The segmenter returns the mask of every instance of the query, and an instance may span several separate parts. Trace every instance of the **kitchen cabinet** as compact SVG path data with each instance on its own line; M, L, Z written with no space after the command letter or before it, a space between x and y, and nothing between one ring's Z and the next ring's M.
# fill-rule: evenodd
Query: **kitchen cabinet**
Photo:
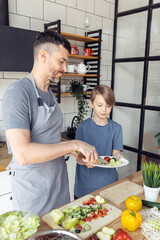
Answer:
M78 35L67 33L61 32L61 22L62 21L58 20L57 21L47 24L43 25L45 26L45 30L48 29L52 30L57 31L63 35L63 36L69 40L73 40L77 42L83 42L84 44L84 48L90 48L93 50L94 54L93 56L87 56L81 55L69 54L69 58L72 59L72 58L77 59L79 60L79 64L82 60L85 65L90 65L91 69L88 73L84 74L72 73L65 73L64 75L65 77L69 77L69 81L71 81L72 77L83 77L83 83L89 85L90 89L86 92L88 96L89 94L94 87L95 86L99 84L100 80L100 71L101 51L101 39L102 31L101 29L93 31L87 32L86 31L85 36ZM61 95L60 88L61 83L60 82L57 84L53 83L52 82L50 86L52 90L57 97L58 102L60 103L61 97L61 96L68 95L72 95L69 93L62 93Z
M13 210L12 199L11 182L11 172L9 171L3 171L1 172L0 173L0 214L2 214L6 212L11 211Z

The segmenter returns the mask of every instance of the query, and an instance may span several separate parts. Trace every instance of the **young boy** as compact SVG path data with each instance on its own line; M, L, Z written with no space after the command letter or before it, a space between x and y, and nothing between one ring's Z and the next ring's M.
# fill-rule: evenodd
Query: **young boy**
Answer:
M90 144L95 146L99 156L112 156L118 153L123 150L122 129L121 125L112 120L107 118L115 104L115 97L113 92L111 88L105 85L97 85L93 90L91 94L90 100L90 104L93 111L94 115L86 120L79 124L76 133L76 139L82 140ZM79 160L76 168L76 172L74 190L75 199L79 198L96 190L112 183L118 180L118 174L115 168L105 168L86 166L83 162Z

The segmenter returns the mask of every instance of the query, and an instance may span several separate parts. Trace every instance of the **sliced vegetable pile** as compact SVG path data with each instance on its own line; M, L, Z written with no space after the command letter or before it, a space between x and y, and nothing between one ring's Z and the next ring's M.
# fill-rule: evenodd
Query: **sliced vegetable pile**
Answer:
M0 216L0 239L11 240L22 240L26 239L32 235L36 232L40 224L40 220L38 216L35 214L30 212L24 211L14 211L12 212L6 213Z
M94 197L89 198L88 200L84 201L82 206L77 206L73 205L69 207L65 208L61 211L57 209L53 210L50 214L53 218L56 223L60 225L60 224L66 229L74 232L79 233L82 231L90 231L90 226L85 222L91 222L94 218L94 220L98 218L99 217L103 217L107 215L108 210L101 205L106 202L101 196L97 195L94 199Z
M114 157L105 156L104 158L100 157L99 156L98 163L98 164L103 165L107 165L111 166L122 165L123 163L123 161L118 160Z

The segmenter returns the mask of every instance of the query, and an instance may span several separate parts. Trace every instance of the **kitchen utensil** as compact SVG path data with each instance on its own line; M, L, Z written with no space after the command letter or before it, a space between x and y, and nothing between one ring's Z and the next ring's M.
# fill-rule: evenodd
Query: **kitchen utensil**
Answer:
M84 56L93 56L93 52L94 53L92 49L90 48L84 48L83 52Z
M62 93L67 92L69 91L69 85L61 85L61 92L64 92Z
M90 164L98 167L107 168L117 168L122 167L128 165L129 161L126 159L121 157L118 161L119 161L119 164L117 164L113 165L109 163L105 160L104 159L105 156L99 156L98 163L92 163ZM109 156L110 158L114 156Z
M85 65L82 61L80 64L79 63L77 67L75 64L75 68L78 74L84 74L88 72L91 68L91 66L89 65Z
M43 240L47 239L59 237L58 239L61 240L61 239L63 240L67 239L65 240L69 239L78 240L83 240L80 237L75 234L68 231L62 230L58 230L57 229L53 230L43 231L35 234L27 240L37 240L41 239L39 240L45 239Z
M130 196L139 195L143 193L143 187L128 180L122 182L111 187L101 191L100 194L103 197L107 199L116 204L120 205L125 202L126 198Z
M87 222L88 226L89 224L91 228L89 231L85 231L78 234L82 239L86 239L87 237L100 230L102 227L107 225L116 219L121 216L122 211L119 209L111 205L111 204L106 203L102 205L109 210L107 213L107 215L103 217L99 217L95 220L90 221L92 222ZM63 228L55 223L53 219L50 215L50 213L43 215L42 220L42 221L47 224L53 229L63 229ZM64 208L66 208L74 205L79 206L81 206L83 202L91 197L95 197L92 195L87 195L83 197L67 204L66 205L59 208L57 209L61 210Z
M86 91L91 87L87 84L84 84L83 87L84 91Z
M78 55L79 53L79 49L75 46L71 46L71 54L72 54L75 55L73 54Z

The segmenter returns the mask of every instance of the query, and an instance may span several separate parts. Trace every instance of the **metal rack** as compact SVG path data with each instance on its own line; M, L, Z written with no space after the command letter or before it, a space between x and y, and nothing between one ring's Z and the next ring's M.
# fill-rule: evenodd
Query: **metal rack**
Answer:
M94 87L95 86L99 84L100 80L100 70L101 50L101 39L102 31L101 29L94 31L92 31L85 33L85 36L83 36L67 33L61 32L61 19L56 21L48 24L44 24L44 29L46 30L48 29L56 31L60 33L69 40L73 40L80 41L85 43L84 46L86 48L91 48L94 52L94 56L75 55L69 54L69 57L72 58L78 59L82 59L84 60L84 64L88 64L92 66L90 73L84 74L85 75L80 74L66 73L63 75L68 76L79 76L83 77L83 80L84 84L88 84L90 87L89 91L91 91ZM59 104L61 100L61 96L60 87L61 83L59 82L58 84L54 83L51 83L50 87L57 97L57 100ZM89 93L87 93L87 97L89 97ZM65 95L64 92L63 95Z

